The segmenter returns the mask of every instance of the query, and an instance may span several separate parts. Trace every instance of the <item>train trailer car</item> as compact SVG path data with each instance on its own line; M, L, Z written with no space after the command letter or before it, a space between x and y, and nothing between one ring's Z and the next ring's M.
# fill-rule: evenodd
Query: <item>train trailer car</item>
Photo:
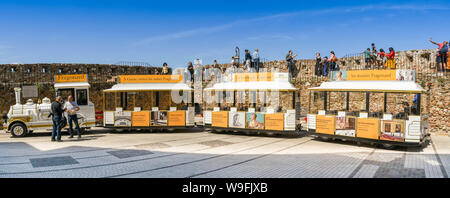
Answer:
M297 133L297 123L295 106L296 102L296 93L297 89L289 82L287 73L274 73L239 73L231 74L232 78L227 81L216 83L211 87L204 89L204 108L203 115L205 128L220 132L223 131L253 133Z
M191 102L193 89L183 82L183 75L122 75L118 77L118 83L111 88L103 91L104 107L103 105L104 120L103 124L105 128L112 128L120 130L142 129L155 130L170 130L190 128L195 127L195 110Z
M310 135L318 136L324 139L336 139L351 140L359 142L367 142L380 144L387 148L395 146L421 146L428 138L428 116L422 113L421 106L423 99L422 95L425 91L419 84L415 83L415 72L410 70L358 70L356 71L338 71L332 73L331 82L324 82L318 87L310 88L310 102L309 113L307 116L307 128Z

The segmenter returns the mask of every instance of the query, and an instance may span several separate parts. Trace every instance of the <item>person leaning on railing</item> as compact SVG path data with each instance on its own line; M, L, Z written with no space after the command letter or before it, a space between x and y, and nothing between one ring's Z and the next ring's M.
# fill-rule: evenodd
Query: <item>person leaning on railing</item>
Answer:
M436 45L438 45L439 49L438 54L440 62L438 62L438 66L437 70L440 71L446 71L448 66L447 61L448 63L448 53L449 49L448 48L448 43L449 42L445 41L442 43L437 43L433 41L432 42L432 38L430 38L430 42Z
M389 49L389 53L387 56L386 54L387 60L385 67L386 68L394 69L396 68L395 55L395 51L391 46Z
M384 50L384 48L383 50L381 47L380 52L378 52L379 57L378 60L378 64L380 67L381 69L381 65L383 68L387 60L386 58L386 54Z

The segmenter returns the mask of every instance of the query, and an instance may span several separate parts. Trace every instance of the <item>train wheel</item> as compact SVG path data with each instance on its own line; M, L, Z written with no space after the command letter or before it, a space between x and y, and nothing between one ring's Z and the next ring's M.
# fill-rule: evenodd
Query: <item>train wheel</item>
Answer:
M382 146L384 149L391 149L395 148L395 146L391 144L385 143L383 143Z
M25 125L21 123L15 123L11 128L11 133L13 136L14 137L24 137L27 133L27 129Z
M327 137L320 136L320 139L324 141L329 141L331 139Z

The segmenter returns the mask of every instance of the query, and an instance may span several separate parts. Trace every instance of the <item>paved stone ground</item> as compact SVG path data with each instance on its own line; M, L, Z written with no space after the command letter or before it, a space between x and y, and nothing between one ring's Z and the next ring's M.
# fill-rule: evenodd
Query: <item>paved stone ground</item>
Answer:
M448 178L450 171L450 136L432 135L432 142L422 148L407 148L392 150L387 150L364 144L360 145L350 142L334 141L326 142L307 137L250 136L231 134L217 134L200 131L182 131L162 133L146 133L142 132L126 133L113 132L102 129L97 129L85 135L81 140L70 140L63 136L64 142L50 142L49 133L38 133L26 138L12 138L6 133L0 133L0 178L45 177L77 177L81 178L100 177L178 177L261 178L273 177L280 178L382 178L390 177L437 178Z

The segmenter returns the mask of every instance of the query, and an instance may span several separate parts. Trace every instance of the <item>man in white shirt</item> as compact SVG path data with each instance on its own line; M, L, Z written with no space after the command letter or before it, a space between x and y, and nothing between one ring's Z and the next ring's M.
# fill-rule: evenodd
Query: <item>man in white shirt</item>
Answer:
M259 73L259 62L260 64L259 50L257 49L256 48L252 56L254 63L254 67L257 73L258 71Z
M70 137L68 138L73 138L73 132L72 121L73 123L74 121L76 130L77 130L78 138L79 140L81 137L81 133L80 128L78 122L77 114L76 112L80 110L80 109L76 102L74 100L73 102L73 97L71 95L68 97L68 101L64 103L64 108L68 114L69 129Z

